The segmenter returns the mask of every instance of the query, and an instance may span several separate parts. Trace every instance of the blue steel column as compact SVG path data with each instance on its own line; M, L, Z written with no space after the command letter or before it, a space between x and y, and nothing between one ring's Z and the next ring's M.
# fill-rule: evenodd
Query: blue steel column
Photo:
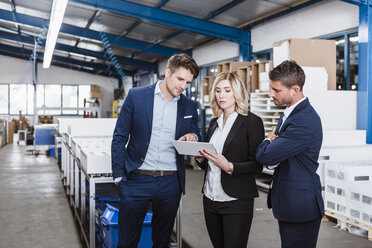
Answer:
M250 61L251 59L252 52L251 39L251 32L249 31L242 30L240 35L239 50L239 61Z
M350 86L350 78L349 74L350 60L350 49L349 34L345 34L344 37L345 42L344 45L344 74L345 86L345 90L349 90Z
M357 126L358 129L366 129L367 133L366 140L368 144L372 144L372 80L372 66L371 62L372 56L372 10L369 4L360 4L359 7L359 61L358 84L358 95Z

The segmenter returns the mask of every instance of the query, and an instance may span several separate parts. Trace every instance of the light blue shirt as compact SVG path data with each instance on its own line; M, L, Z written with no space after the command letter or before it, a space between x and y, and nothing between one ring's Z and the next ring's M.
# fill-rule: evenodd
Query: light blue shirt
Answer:
M154 170L152 171L160 170L175 171L177 170L176 159L176 152L174 147L171 142L175 138L177 115L177 103L180 98L180 95L167 102L164 99L164 94L161 93L159 85L162 81L158 81L156 85L154 95L153 118L150 142L144 162L139 168L141 170Z

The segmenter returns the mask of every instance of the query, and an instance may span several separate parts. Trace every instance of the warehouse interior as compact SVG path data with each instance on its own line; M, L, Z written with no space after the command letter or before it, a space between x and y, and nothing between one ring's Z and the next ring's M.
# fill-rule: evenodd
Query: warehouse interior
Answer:
M371 66L372 46L372 6L369 0L205 0L200 1L160 0L0 0L0 194L1 228L0 247L117 247L117 218L119 201L111 170L111 141L118 116L130 89L154 84L164 78L168 60L173 54L186 53L196 60L201 72L183 94L197 102L198 121L201 137L204 142L212 115L210 101L211 87L217 75L224 71L236 71L243 81L249 93L249 110L263 119L266 136L273 129L285 107L277 107L269 96L270 84L268 73L284 60L295 60L304 70L306 77L304 92L321 118L323 130L323 141L318 161L325 211L321 224L317 247L372 247L372 115ZM202 192L204 172L196 164L193 156L185 156L186 176L186 194L182 196L170 245L172 247L213 247L209 238L203 215ZM265 202L273 173L271 169L265 168L256 178L260 196L255 199L253 220L247 247L280 247L279 225ZM145 219L139 247L152 247L151 234L151 219ZM59 15L61 23L55 25L52 20Z

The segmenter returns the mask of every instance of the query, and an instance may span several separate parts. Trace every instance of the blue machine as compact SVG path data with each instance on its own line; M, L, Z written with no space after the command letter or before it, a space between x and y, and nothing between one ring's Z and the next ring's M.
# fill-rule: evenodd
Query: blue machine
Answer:
M36 125L34 131L34 145L53 145L55 144L54 135L55 129L54 125Z

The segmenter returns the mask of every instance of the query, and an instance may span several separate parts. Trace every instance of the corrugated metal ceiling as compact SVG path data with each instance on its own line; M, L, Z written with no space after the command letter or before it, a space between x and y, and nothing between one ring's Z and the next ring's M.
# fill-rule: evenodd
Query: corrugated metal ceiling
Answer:
M170 26L150 22L93 8L85 5L69 2L66 11L63 23L77 27L115 35L140 41L158 44L166 47L186 50L191 49L209 39L216 39L204 35L182 30ZM295 5L305 3L310 1L286 0L249 0L244 1L212 0L139 0L131 2L155 8L160 5L162 10L168 11L233 27L239 27L265 15L287 9ZM52 0L0 0L0 10L43 19L49 19L52 4ZM38 36L41 29L32 23L17 23L10 20L4 20L0 14L0 44L4 44L19 47L24 46L32 50L32 44L26 44L20 39L9 40L8 33L15 34ZM85 37L84 32L79 36L61 33L60 32L57 43L104 53L102 42ZM154 63L163 58L164 56L125 47L125 41L123 46L112 45L115 55L131 59ZM92 57L85 55L79 55L75 52L63 51L56 51L57 55L73 57L77 60L92 61ZM208 17L210 13L235 2L239 4L220 12L212 18ZM135 71L144 69L134 65L122 64L122 67ZM94 61L105 63L101 58ZM170 40L165 38L171 36Z

